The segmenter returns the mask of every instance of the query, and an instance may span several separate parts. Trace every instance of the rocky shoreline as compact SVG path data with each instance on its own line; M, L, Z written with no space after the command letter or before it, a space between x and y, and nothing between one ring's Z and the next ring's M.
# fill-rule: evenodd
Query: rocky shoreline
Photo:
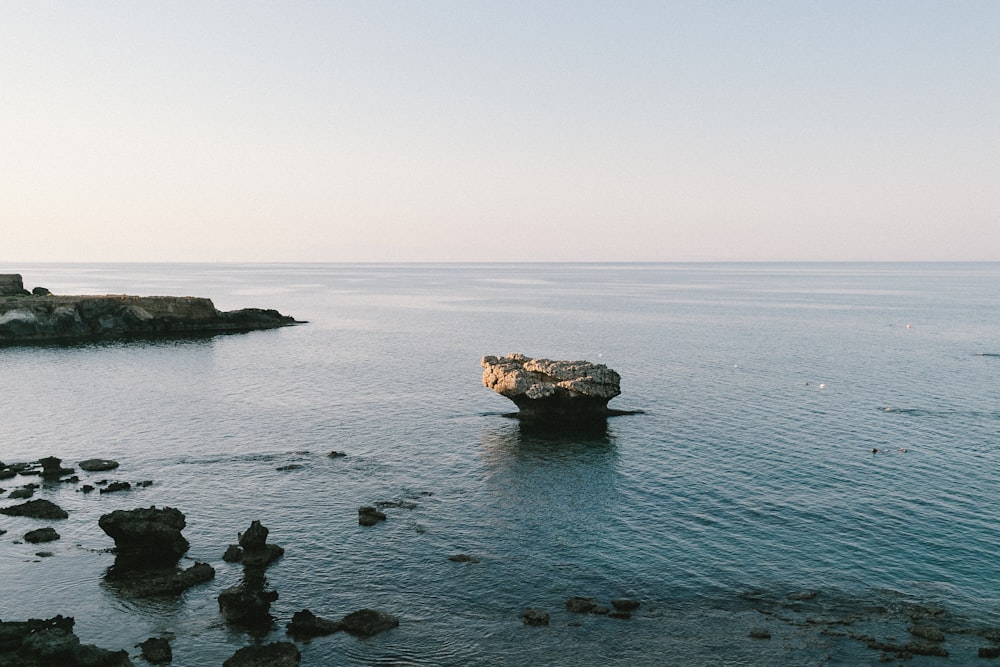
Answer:
M784 591L734 590L727 607L742 627L742 636L729 641L806 644L850 646L855 651L872 652L872 662L905 662L915 657L958 660L1000 657L1000 629L954 615L941 606L900 597L892 600L861 600L818 589ZM271 608L280 593L269 585L264 571L281 566L286 549L269 541L272 532L257 519L236 531L236 544L216 544L220 560L243 567L239 582L212 596L217 604L219 623L247 639L223 664L229 667L281 667L301 664L300 646L338 632L364 639L392 630L407 622L395 614L367 607L330 619L297 604L281 613ZM186 568L179 566L190 545L182 533L187 520L179 509L153 506L102 513L96 527L114 541L114 562L101 576L102 583L123 599L177 598L211 581L219 564L195 563ZM74 632L74 618L58 615L48 619L0 620L0 666L127 667L135 660L150 664L172 664L172 632L134 644L134 651L85 644ZM121 470L116 460L88 459L69 467L53 456L26 463L0 463L0 479L9 490L0 490L6 501L0 515L17 516L48 525L4 538L36 543L29 535L44 533L38 543L60 539L55 527L74 521L72 515L47 498L18 499L12 492L29 486L49 491L74 485L83 494L87 475ZM619 623L664 623L663 601L626 597L601 597L593 591L566 591L567 598L524 599L524 607L509 609L508 621L523 627L522 633L551 632L550 626L566 628ZM418 509L410 499L434 495L426 491L403 498L376 501L358 508L358 522L364 531L379 531L396 513ZM491 559L486 554L441 553L441 568L489 568ZM106 488L116 482L103 479L93 483ZM329 452L328 459L343 459L343 452ZM44 480L42 487L26 480ZM130 493L142 493L138 483ZM793 652L788 659L799 665Z
M106 295L53 295L45 287L37 287L28 293L19 274L0 274L0 345L17 345L47 343L64 343L125 338L162 338L197 337L271 329L302 323L291 316L284 315L273 309L247 308L231 311L218 311L210 299L201 297Z

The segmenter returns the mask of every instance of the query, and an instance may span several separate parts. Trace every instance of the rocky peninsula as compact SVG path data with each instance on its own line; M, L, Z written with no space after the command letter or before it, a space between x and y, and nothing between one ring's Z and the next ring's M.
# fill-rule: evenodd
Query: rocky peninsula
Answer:
M136 337L193 337L271 329L300 323L293 318L270 309L248 308L226 312L218 310L210 299L201 297L106 295L53 295L46 288L36 287L30 293L25 289L20 274L0 274L0 345L11 345L41 343L63 343Z

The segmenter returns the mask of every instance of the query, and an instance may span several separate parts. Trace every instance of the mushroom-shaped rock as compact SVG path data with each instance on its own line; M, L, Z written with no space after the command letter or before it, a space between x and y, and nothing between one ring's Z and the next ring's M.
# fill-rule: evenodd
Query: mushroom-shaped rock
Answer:
M149 509L117 510L99 518L99 527L115 541L117 551L116 568L153 567L174 565L187 550L190 543L180 534L186 523L184 515L178 509L167 507L160 509L151 506Z
M619 374L606 366L585 361L557 361L546 359L534 359L515 353L502 357L486 356L481 359L484 386L512 400L518 407L520 416L529 418L568 419L603 417L608 414L607 403L621 393Z

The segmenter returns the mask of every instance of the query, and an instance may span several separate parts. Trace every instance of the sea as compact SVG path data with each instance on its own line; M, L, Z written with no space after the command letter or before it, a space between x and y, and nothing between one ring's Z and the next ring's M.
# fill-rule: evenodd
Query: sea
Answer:
M36 493L69 511L61 522L0 516L0 620L72 616L81 642L129 652L140 666L138 643L152 636L169 638L176 666L220 665L244 645L290 640L284 626L302 608L333 620L365 607L395 615L400 626L365 639L341 632L297 643L304 665L906 665L977 664L977 651L1000 643L1000 263L498 264L19 264L1 268L55 293L205 296L220 309L271 307L306 323L274 330L190 340L147 340L0 348L0 461L10 464L56 455L67 467L94 456L121 462L113 472L78 473L81 482L46 482ZM606 364L621 375L621 394L608 406L627 412L593 428L521 424L512 403L481 385L481 357L512 353ZM210 562L216 578L175 597L125 598L104 577L115 555L97 520L112 510L154 506L181 509L190 548L181 565ZM243 569L221 557L255 519L286 554L266 570L274 627L262 637L229 626L219 614L219 592L242 581ZM571 597L639 601L630 619L568 610ZM369 528L358 525L358 507L382 503L387 520ZM24 543L23 534L45 524L56 528L62 539L42 545ZM82 493L82 484L152 482L118 493ZM0 506L13 505L8 492L38 478L1 480ZM520 616L529 607L549 613L548 626L528 626Z

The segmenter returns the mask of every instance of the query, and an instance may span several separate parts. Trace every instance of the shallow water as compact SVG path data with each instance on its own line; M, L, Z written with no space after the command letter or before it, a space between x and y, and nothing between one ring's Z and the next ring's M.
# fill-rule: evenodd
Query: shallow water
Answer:
M272 307L310 322L303 326L202 340L0 349L0 460L116 458L122 468L82 479L153 480L153 486L117 494L81 494L73 484L46 485L39 493L71 512L68 521L46 522L0 517L0 562L4 575L0 619L73 615L83 642L128 649L149 636L173 632L174 665L218 664L252 639L222 623L215 598L242 575L220 556L253 519L261 519L287 554L267 570L268 584L280 593L271 640L285 639L284 624L302 607L332 619L366 606L400 616L398 629L364 640L339 634L302 643L303 664L466 665L879 664L880 654L849 634L906 642L914 610L942 607L952 661L971 659L988 642L973 631L1000 625L997 442L1000 412L996 289L1000 265L30 265L6 268L58 293L118 293L210 296L219 308ZM623 393L610 406L644 413L612 418L601 432L554 433L527 428L506 415L514 405L481 387L479 357L510 352L602 362L621 372ZM179 507L186 515L190 559L211 562L217 579L173 600L125 600L101 580L114 555L96 520L105 512L154 505ZM631 620L569 614L563 602L575 595L641 600ZM50 558L36 558L37 545L16 544L25 531L50 522L61 533ZM388 520L370 529L357 526L357 507L382 500L409 501L415 509L387 508ZM550 611L548 628L524 627L518 613L529 605ZM769 628L772 640L749 639L750 628ZM455 553L473 554L480 563L451 563ZM786 598L798 591L819 591L805 603ZM916 657L907 664L932 664L937 658ZM0 481L9 490L29 480Z

